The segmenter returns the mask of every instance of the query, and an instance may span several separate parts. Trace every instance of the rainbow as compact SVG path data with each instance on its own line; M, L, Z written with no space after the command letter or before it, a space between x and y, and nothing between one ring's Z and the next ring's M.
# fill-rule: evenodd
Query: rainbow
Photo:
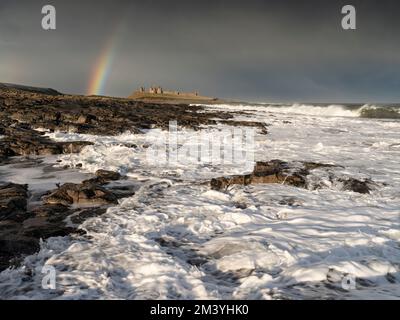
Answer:
M116 48L116 44L115 37L111 37L108 41L106 45L101 52L101 53L95 64L90 78L88 87L87 92L88 95L100 95L104 94L104 88L107 80L111 71L112 63L114 59Z

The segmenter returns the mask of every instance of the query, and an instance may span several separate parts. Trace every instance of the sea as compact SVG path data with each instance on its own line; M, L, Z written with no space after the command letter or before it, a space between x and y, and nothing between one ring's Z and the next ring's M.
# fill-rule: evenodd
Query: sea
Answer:
M86 234L63 237L55 237L42 241L40 252L26 258L20 267L0 272L0 298L5 299L400 299L400 107L395 105L371 105L242 103L236 104L206 105L206 110L231 113L234 120L264 123L269 134L256 130L252 136L253 144L241 144L241 151L252 155L246 164L233 161L226 165L218 161L197 161L188 155L179 162L166 164L162 161L149 161L148 149L170 139L170 131L153 128L138 134L126 133L116 136L97 136L65 132L46 132L47 136L57 141L85 140L94 142L79 153L59 156L51 162L54 167L70 166L85 176L99 169L118 171L139 188L134 195L120 200L119 204L109 207L105 214L88 219L79 226ZM315 169L308 177L308 189L283 184L236 185L221 191L211 190L209 183L211 178L249 173L255 161L268 161L274 159L295 163L309 161L334 165L326 169ZM196 147L200 131L203 141L210 141L233 128L216 118L216 124L199 131L182 128L177 129L178 148L183 145ZM344 189L340 177L372 180L371 193L363 194ZM56 272L56 289L42 288L43 266L52 266ZM19 179L17 168L8 167L9 177L10 181Z

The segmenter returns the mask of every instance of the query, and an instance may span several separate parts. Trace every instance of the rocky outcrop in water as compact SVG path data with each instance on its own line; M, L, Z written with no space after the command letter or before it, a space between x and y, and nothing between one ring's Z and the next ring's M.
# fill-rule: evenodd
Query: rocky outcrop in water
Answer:
M210 184L212 189L217 190L224 190L233 185L267 184L272 183L276 183L289 185L302 188L309 188L307 177L313 170L323 168L328 169L336 166L330 164L326 164L311 162L293 162L291 163L279 160L272 160L267 162L256 162L253 172L249 174L215 178L211 180ZM351 191L359 193L370 193L373 182L370 179L360 180L350 177L339 177L335 180L342 184L342 189L346 191ZM332 173L330 177L332 183L334 179ZM314 185L313 188L319 188Z
M78 205L87 205L98 206L117 203L119 193L115 193L111 190L104 187L103 185L115 180L119 180L121 177L119 173L105 170L98 170L96 173L96 177L88 180L86 180L79 184L69 183L64 184L57 189L44 197L43 203L48 204L68 206L73 204Z
M343 184L343 185L342 189L346 191L351 191L364 194L369 194L372 190L371 186L374 186L374 182L373 181L369 179L361 180L353 178L349 177L351 178L339 178L338 181Z
M302 167L295 168L288 163L280 160L274 160L266 162L257 162L252 173L245 175L240 175L216 178L211 180L211 185L212 189L217 190L225 189L232 185L238 184L243 185L271 183L279 183L291 185L298 187L305 187L306 183L305 177L308 175L309 171L307 163Z
M86 180L79 184L66 183L54 190L48 191L41 202L32 206L28 205L30 194L27 185L8 183L0 185L0 271L10 266L18 264L24 256L38 251L40 239L44 239L56 236L63 236L82 231L67 224L66 219L69 218L74 225L81 223L88 218L103 214L108 206L117 203L118 199L133 195L136 190L131 186L106 185L111 182L123 179L119 173L105 170L98 170L93 178Z
M23 216L26 211L27 204L28 190L27 185L23 185L11 183L7 183L0 186L0 220L11 219L17 221L23 219Z
M9 126L5 126L0 123L0 135L5 135L0 141L0 160L13 156L40 155L49 155L71 153L76 153L81 151L83 147L93 144L90 142L83 141L65 142L56 142L43 135L44 133L31 129L29 125L15 123Z

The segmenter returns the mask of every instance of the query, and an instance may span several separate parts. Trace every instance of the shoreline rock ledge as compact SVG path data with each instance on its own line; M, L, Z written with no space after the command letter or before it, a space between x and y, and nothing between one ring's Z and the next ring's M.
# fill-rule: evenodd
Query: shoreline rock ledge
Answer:
M295 187L313 189L318 189L323 187L323 183L315 183L311 186L307 178L315 169L322 169L329 170L330 168L341 167L336 165L310 162L287 162L279 160L272 160L265 162L256 162L252 173L246 174L215 178L211 180L210 185L213 190L219 191L228 189L232 185L268 184L272 183L290 185ZM327 172L331 183L337 183L341 185L342 190L347 191L351 191L363 194L369 194L372 190L374 184L370 179L360 180L352 177L342 176L337 176L332 172Z

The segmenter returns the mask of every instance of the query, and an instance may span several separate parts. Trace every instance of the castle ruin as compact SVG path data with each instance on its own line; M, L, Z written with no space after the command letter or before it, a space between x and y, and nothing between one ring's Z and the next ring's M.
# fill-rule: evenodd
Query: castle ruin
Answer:
M159 86L157 87L152 87L154 86L150 87L147 93L152 94L163 94L164 92L163 88ZM142 86L140 92L143 93L145 93L145 88L143 87Z
M168 95L195 97L199 97L199 93L198 91L183 93L185 92L175 91L168 91L164 90L161 86L152 86L148 88L148 90L143 86L142 86L135 92L141 94L161 95L163 94Z

